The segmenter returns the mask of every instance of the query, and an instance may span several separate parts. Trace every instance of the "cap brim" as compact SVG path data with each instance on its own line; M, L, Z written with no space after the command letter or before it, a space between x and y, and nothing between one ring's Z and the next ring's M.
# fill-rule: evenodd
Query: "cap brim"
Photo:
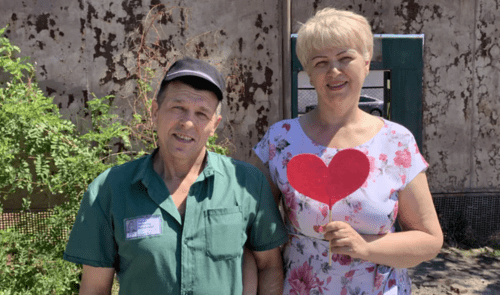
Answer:
M191 70L180 70L173 73L171 73L167 74L164 80L167 81L167 82L178 78L192 76L196 77L201 78L213 84L219 92L217 96L220 102L223 98L223 95L222 90L214 80L208 75L204 74L204 73Z

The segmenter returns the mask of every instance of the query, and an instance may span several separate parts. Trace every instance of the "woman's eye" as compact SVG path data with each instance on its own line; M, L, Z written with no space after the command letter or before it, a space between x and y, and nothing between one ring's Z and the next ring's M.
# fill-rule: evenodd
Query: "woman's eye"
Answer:
M315 66L324 66L326 63L326 61L320 61L316 63Z
M339 60L342 62L348 62L352 60L353 59L349 56L345 56L347 57L343 57Z

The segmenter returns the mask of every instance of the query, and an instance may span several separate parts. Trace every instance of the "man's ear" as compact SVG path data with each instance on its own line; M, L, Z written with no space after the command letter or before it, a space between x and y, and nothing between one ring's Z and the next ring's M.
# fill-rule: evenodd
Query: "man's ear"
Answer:
M153 99L151 107L151 118L152 122L156 127L156 122L158 115L159 107L158 103L156 99Z
M210 135L211 136L212 136L216 133L215 132L217 129L221 121L222 117L221 115L217 115L216 118L216 120L214 124L214 127Z

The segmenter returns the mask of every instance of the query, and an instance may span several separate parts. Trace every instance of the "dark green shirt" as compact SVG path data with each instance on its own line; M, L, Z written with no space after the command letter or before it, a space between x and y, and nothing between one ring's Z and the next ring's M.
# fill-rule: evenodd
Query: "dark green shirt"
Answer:
M213 153L208 152L206 166L190 189L186 202L185 216L183 221L164 182L153 169L153 154L107 170L95 179L84 196L63 259L76 263L99 267L112 267L116 269L120 284L120 294L242 294L242 256L244 243L252 251L270 250L284 244L288 238L265 176L256 168L246 163Z

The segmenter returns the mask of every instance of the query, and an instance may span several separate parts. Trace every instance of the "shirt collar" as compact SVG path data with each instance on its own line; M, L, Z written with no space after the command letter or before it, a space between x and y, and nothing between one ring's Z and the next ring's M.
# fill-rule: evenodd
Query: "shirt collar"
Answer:
M144 160L139 167L138 172L132 180L132 183L136 183L139 181L143 182L149 178L148 176L151 176L151 173L155 173L153 167L153 160L156 153L158 152L159 148L156 148L152 153L146 156ZM204 179L214 175L215 171L220 174L223 175L222 168L221 164L219 159L213 152L207 151L206 163L205 167L202 172ZM200 177L197 178L200 179Z

